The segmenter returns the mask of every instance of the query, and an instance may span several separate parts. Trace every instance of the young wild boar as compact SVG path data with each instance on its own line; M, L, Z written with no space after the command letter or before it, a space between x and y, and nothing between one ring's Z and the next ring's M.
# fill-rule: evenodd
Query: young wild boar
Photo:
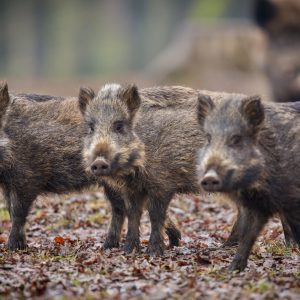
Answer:
M152 228L148 251L153 255L163 253L164 246L161 228L164 224L165 212L171 199L175 193L199 192L199 187L195 179L195 154L197 149L203 145L203 131L194 125L198 123L196 113L198 91L181 87L158 87L143 89L138 92L135 86L125 88L118 85L108 85L103 88L96 97L91 89L81 88L79 98L80 107L89 128L89 134L86 138L83 154L87 171L100 179L109 188L113 214L110 229L104 247L109 248L119 245L120 234L124 219L124 212L118 208L120 204L125 202L129 219L127 236L124 249L129 253L135 248L139 249L139 224L143 206L145 201L148 207ZM180 234L168 218L166 224L171 246L178 245ZM238 242L235 225L229 239L225 244L227 247ZM222 93L203 91L217 101L221 101L226 95ZM285 230L286 240L290 240L289 231Z
M26 219L33 201L38 195L46 193L60 193L78 191L95 183L94 179L87 174L82 166L82 159L83 137L87 134L86 127L79 109L77 98L65 98L40 95L22 94L9 96L7 83L0 83L0 118L1 122L0 139L1 143L0 148L1 167L0 184L3 190L12 222L12 226L7 247L12 250L26 248L26 242L24 228ZM115 202L118 196L105 185L105 192L120 216L125 217L124 203L119 201ZM168 219L166 226L166 231L170 239L171 245L178 244L180 233L173 223ZM6 118L2 124L4 114ZM113 226L110 231L114 230Z
M7 109L9 105L8 88L6 83L0 81L0 175L2 178L5 174L6 170L11 168L12 167L14 163L14 159L11 147L9 140L7 136L3 130L3 125L5 122L5 116Z
M147 206L152 227L148 250L151 256L163 254L164 246L162 231L165 223L167 209L170 201L176 193L194 193L199 191L196 174L195 163L196 149L203 145L203 137L197 121L195 105L179 105L185 102L184 97L194 97L193 103L197 104L197 95L195 91L189 94L181 88L173 89L173 96L161 102L162 95L167 95L168 88L143 89L140 94L135 86L123 87L119 85L105 85L95 97L93 90L86 88L81 88L79 96L80 107L85 119L89 132L85 138L83 154L84 162L87 171L97 177L107 185L125 201L128 217L128 231L124 250L129 253L135 249L139 249L139 227L143 205ZM123 219L119 218L115 226L115 231L119 234ZM118 235L114 235L113 240L118 240Z
M12 227L7 246L12 250L26 248L26 242L24 230L25 222L31 206L36 197L41 194L51 192L60 193L74 191L90 185L92 181L85 172L81 165L82 137L86 134L76 97L63 100L50 100L42 102L30 101L18 96L11 96L10 100L5 83L5 94L2 94L1 103L11 101L5 119L3 129L8 141L7 146L10 150L13 161L9 166L2 165L3 171L0 178L0 183L5 197L12 222Z
M300 245L300 183L299 170L294 167L300 165L300 137L299 133L300 119L300 103L284 103L280 104L262 103L259 97L247 97L240 94L218 103L214 102L210 97L199 97L198 116L199 122L206 136L206 145L198 150L198 172L200 184L205 191L226 193L239 207L240 217L235 225L235 230L238 234L239 245L230 269L242 270L246 267L249 254L259 233L268 220L273 214L278 213L286 223L287 232L291 231L294 240Z
M267 42L266 63L265 68L272 87L274 100L278 102L290 102L300 100L300 12L300 0L256 0L255 4L254 15L256 21L266 35Z

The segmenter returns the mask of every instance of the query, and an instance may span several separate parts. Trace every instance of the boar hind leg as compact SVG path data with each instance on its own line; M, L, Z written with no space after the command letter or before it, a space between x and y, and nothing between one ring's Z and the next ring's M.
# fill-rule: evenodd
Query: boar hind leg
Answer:
M171 248L175 246L179 246L180 244L181 237L181 233L170 218L168 215L165 226L166 235L167 233L169 240L169 247Z
M169 203L173 195L169 195L171 196L159 198L149 196L149 205L148 210L151 223L151 232L148 249L148 253L152 256L156 256L163 255L165 246L164 241L163 235L163 231L165 227L165 223L167 218L167 211Z
M221 247L223 248L232 247L238 245L239 239L239 220L237 219L233 226L230 234L227 240L223 243Z
M300 246L300 223L299 216L298 213L296 217L295 215L293 219L293 216L286 216L286 219L289 225L289 227L291 230L293 237L295 241L298 245L299 248Z
M240 234L239 245L237 251L231 264L229 270L233 271L234 270L243 271L247 265L247 261L251 251L252 247L264 225L267 223L268 217L257 212L252 210L247 209L243 209L243 216L240 229L241 229Z
M232 247L238 245L240 233L241 227L243 223L243 217L240 209L238 207L238 211L237 218L233 226L230 234L228 239L223 243L221 247L225 248L228 247Z
M110 202L112 209L112 217L109 229L106 240L105 241L103 247L105 249L118 248L119 246L122 228L123 226L126 214L126 210L124 201L122 197L115 191L106 185L104 188L105 194L107 198Z
M11 192L6 195L7 199L8 207L12 223L12 227L10 233L8 241L8 248L13 251L16 250L22 250L27 247L25 233L25 229L26 219L30 210L31 205L35 197L29 198L19 197L15 192Z
M293 233L292 232L289 224L287 220L284 216L285 215L280 215L280 217L283 229L284 237L286 246L289 247L290 247L296 243L296 242L293 237Z
M128 219L128 229L126 237L125 245L124 246L124 250L127 254L131 253L135 250L140 252L140 235L139 228L145 200L145 196L143 193L135 192L127 196L125 202Z

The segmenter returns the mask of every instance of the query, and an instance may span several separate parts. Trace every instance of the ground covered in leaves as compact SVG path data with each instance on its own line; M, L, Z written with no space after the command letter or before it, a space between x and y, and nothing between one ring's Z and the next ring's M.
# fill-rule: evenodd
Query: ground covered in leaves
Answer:
M281 226L278 220L272 221L261 235L254 249L245 272L231 274L226 269L233 256L234 249L218 249L228 235L234 219L234 210L213 201L209 196L203 197L179 196L171 203L170 216L176 220L182 232L181 246L171 250L167 249L164 258L151 258L146 253L150 227L147 214L143 216L141 231L142 252L126 256L120 249L102 250L110 217L110 209L101 191L58 197L41 198L34 204L27 228L28 250L21 252L9 253L5 247L10 227L9 216L3 205L0 209L0 299L11 299L32 297L46 299L197 299L300 299L300 257L297 248L289 249L284 247ZM123 238L126 232L124 227Z

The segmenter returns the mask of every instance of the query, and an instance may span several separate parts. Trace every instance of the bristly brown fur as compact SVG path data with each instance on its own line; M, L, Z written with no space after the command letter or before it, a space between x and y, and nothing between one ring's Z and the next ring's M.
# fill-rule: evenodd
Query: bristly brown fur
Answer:
M83 122L77 98L66 98L47 95L27 94L7 94L7 83L0 83L0 114L3 126L0 131L0 157L1 161L0 172L0 180L11 216L13 225L7 246L13 250L26 248L26 240L24 232L24 227L30 207L36 197L41 194L50 192L61 193L79 190L95 184L95 180L86 174L81 155L83 143L82 137L88 133L89 129ZM119 225L126 215L123 200L105 184L105 191L113 207L113 225L110 232L118 233ZM181 234L171 221L166 224L171 243L175 242L173 238ZM134 160L133 167L139 170L144 160L144 150L142 145L140 151L140 156ZM93 90L85 89L82 95L89 101L88 97L94 97ZM104 247L118 246L106 243ZM6 110L7 101L11 102L8 110ZM129 155L124 148L124 158Z
M104 153L105 159L110 162L120 153L120 149L128 149L128 154L136 147L141 154L141 147L144 146L142 159L134 164L126 164L129 155L122 156L121 167L118 171L110 176L100 176L101 180L105 181L111 193L118 194L118 199L124 199L129 219L129 227L125 247L127 253L139 247L139 222L142 208L145 204L149 212L153 230L150 237L149 252L153 255L162 253L164 246L161 233L168 204L175 193L194 193L199 191L199 186L196 178L195 161L195 155L196 149L202 146L206 138L197 122L197 112L198 98L205 99L212 98L216 104L231 98L245 99L245 95L193 90L185 87L157 87L138 90L142 101L133 124L127 128L130 132L137 135L137 140L133 134L132 138L120 137L112 130L114 122L122 120L126 123L130 118L127 107L122 105L121 95L123 87L116 85L111 86L107 85L90 104L85 114L87 125L94 119L94 133L85 138L85 148L83 154L87 163L87 168L91 168L93 161L97 160L97 155L102 156L103 152L99 153L97 145L102 143L103 137L109 144L110 153ZM109 231L106 243L107 248L119 244L120 235L119 235L122 217L114 216L114 208L111 227L115 230ZM171 230L172 226L166 228L169 238L174 244L178 244L177 233ZM171 224L167 219L166 224ZM118 225L114 224L115 220Z
M83 145L83 137L87 131L78 107L78 98L57 99L49 100L49 96L41 96L40 101L35 101L37 94L31 99L31 95L23 95L19 96L10 94L10 104L6 112L4 125L1 132L5 137L5 145L1 137L0 151L2 172L0 176L0 180L12 221L12 227L7 247L12 250L26 248L26 241L24 230L27 215L33 202L38 195L51 192L58 193L77 191L96 183L85 171L82 165L82 158L81 153ZM7 95L7 85L5 90Z
M228 243L239 242L239 247L230 268L242 270L246 267L249 254L258 234L271 216L277 212L281 218L287 242L292 238L300 245L300 200L299 196L300 188L299 171L294 167L300 164L300 137L299 133L300 115L300 103L275 104L262 102L257 98L233 98L216 104L215 108L206 115L204 122L204 131L212 137L205 147L199 149L199 179L205 190L227 193L237 205L239 210L239 216Z

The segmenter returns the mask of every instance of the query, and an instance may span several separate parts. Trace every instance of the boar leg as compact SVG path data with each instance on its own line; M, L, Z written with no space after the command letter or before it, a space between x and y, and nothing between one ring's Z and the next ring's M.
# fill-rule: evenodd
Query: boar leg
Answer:
M243 221L242 216L241 210L238 206L238 209L237 218L233 226L230 234L228 239L223 243L221 247L223 248L230 247L238 245L239 239L239 235Z
M16 250L22 250L27 247L25 233L25 229L26 219L30 210L31 205L35 197L30 198L20 197L14 192L11 192L6 196L8 205L10 216L12 222L12 226L9 237L8 242L8 248L13 251Z
M243 215L240 230L241 228L240 235L239 246L232 262L229 268L230 271L236 270L241 271L245 269L247 265L247 261L254 243L255 243L256 239L264 225L267 223L268 217L259 213L260 212L254 211L243 207Z
M165 230L167 235L169 239L169 247L172 248L175 246L179 246L180 244L181 237L181 233L170 218L168 215L167 218L165 226Z
M120 194L115 191L106 185L104 187L104 191L107 198L110 202L112 210L112 217L107 237L104 243L103 248L105 249L118 248L119 246L121 233L125 218L126 214L126 210L124 201Z
M169 203L171 200L173 195L169 195L168 197L163 197L159 199L155 196L149 196L149 205L148 209L151 225L151 233L147 252L152 256L156 256L163 255L165 246L164 242L163 233L167 216L167 211Z
M287 220L283 214L281 214L280 217L283 229L284 236L286 247L290 247L294 244L296 243L296 242L293 237L290 226Z
M293 237L295 241L298 245L299 248L300 246L300 221L298 220L299 216L299 214L298 212L293 215L290 211L285 217L289 225L289 227L291 230Z
M125 198L125 202L128 219L128 229L125 242L124 249L125 253L129 254L133 252L134 248L135 249L140 252L140 235L139 228L145 200L145 194L137 192L132 192Z

